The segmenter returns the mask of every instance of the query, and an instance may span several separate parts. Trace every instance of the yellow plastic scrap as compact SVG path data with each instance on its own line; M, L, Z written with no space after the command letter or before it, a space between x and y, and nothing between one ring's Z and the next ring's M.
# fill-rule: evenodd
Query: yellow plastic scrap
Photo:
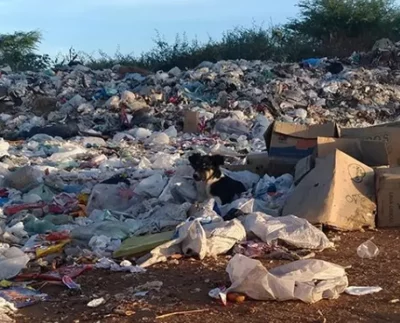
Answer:
M36 257L39 258L55 253L58 253L62 251L65 245L69 243L71 240L67 239L69 240L64 240L57 244L42 248L41 247L37 249L36 250Z
M89 194L84 193L80 193L79 195L78 193L77 199L78 197L79 204L87 205L89 198Z
M10 281L6 280L1 280L0 283L0 287L3 288L8 288L12 286L14 284Z

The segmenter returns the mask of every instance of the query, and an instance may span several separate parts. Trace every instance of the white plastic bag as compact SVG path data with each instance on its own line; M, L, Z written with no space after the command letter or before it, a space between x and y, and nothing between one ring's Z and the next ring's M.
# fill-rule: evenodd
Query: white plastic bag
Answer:
M203 259L207 256L213 256L224 253L231 249L236 242L243 240L246 236L245 230L241 223L237 220L213 223L202 226L200 218L193 221L187 222L178 227L177 232L177 238L162 245L156 248L151 251L151 258L140 265L144 268L156 263L166 261L168 257L174 254L187 254L199 257L199 259Z
M357 254L360 258L365 259L371 259L379 255L379 248L372 242L372 238L359 245L357 249Z
M252 259L240 254L236 254L228 263L227 270L232 283L231 287L226 290L226 293L233 292L242 293L255 300L276 300L280 301L295 300L300 300L306 303L314 303L322 299L334 299L338 298L340 294L344 292L348 285L348 281L344 267L324 261L313 259L300 260L281 266L274 268L269 271L264 267L260 261Z
M315 227L306 220L292 215L280 217L274 217L258 212L246 216L243 222L245 228L248 233L252 233L265 242L270 243L281 240L290 245L299 248L304 249L321 250L335 246L326 236L323 232Z
M15 247L9 248L0 248L0 280L9 279L14 277L18 275L23 268L25 268L30 259L29 256L19 249Z
M143 196L155 197L159 197L167 183L167 179L166 179L160 174L155 174L143 180L136 186L134 190L135 194L137 194Z

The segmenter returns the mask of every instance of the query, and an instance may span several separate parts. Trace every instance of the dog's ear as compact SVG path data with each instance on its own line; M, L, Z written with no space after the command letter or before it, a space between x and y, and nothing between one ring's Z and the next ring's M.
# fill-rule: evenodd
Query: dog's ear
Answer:
M215 155L211 157L212 163L213 165L218 167L224 165L224 163L225 161L223 156L221 155Z
M198 164L198 162L201 156L199 153L196 153L192 154L192 155L188 157L189 162L192 166Z

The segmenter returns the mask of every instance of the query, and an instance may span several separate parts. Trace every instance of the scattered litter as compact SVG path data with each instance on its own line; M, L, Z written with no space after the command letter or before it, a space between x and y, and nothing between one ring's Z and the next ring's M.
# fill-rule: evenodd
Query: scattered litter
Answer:
M370 259L374 258L379 255L379 249L372 241L373 238L370 239L360 245L357 249L357 254L360 258L365 259Z
M382 289L381 287L366 287L354 286L350 286L345 289L345 293L350 294L348 295L361 296L376 293L377 293L383 290Z
M348 280L344 268L340 266L324 261L311 259L300 260L274 268L268 271L258 260L254 260L237 253L228 263L227 269L232 285L226 291L227 294L234 292L242 293L255 300L276 300L280 301L293 300L300 300L306 303L315 303L322 299L334 299L338 298L340 294L344 292L348 285Z
M87 304L88 307L95 308L106 303L106 301L103 297L101 298L94 299Z
M12 287L8 289L4 289L0 290L0 300L1 298L11 303L17 308L21 308L33 305L39 302L44 301L48 299L48 295L40 292L33 289L24 288L20 287Z

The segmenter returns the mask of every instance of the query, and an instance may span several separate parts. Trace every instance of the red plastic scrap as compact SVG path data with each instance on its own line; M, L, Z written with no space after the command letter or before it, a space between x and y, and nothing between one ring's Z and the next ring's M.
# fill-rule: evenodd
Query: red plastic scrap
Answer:
M9 193L7 189L6 188L2 188L1 190L0 188L0 198L6 197L4 198L8 197Z
M20 274L15 278L17 281L36 280L58 281L62 281L63 276L68 276L73 279L77 277L86 271L94 269L92 265L81 265L79 266L69 266L61 267L56 270L45 273L34 273Z
M62 231L60 232L53 232L46 235L44 235L44 240L49 241L57 241L66 240L70 239L70 233L67 231Z
M10 216L25 210L40 209L42 209L47 205L43 202L40 202L36 203L31 203L14 205L8 206L3 209L5 215Z

